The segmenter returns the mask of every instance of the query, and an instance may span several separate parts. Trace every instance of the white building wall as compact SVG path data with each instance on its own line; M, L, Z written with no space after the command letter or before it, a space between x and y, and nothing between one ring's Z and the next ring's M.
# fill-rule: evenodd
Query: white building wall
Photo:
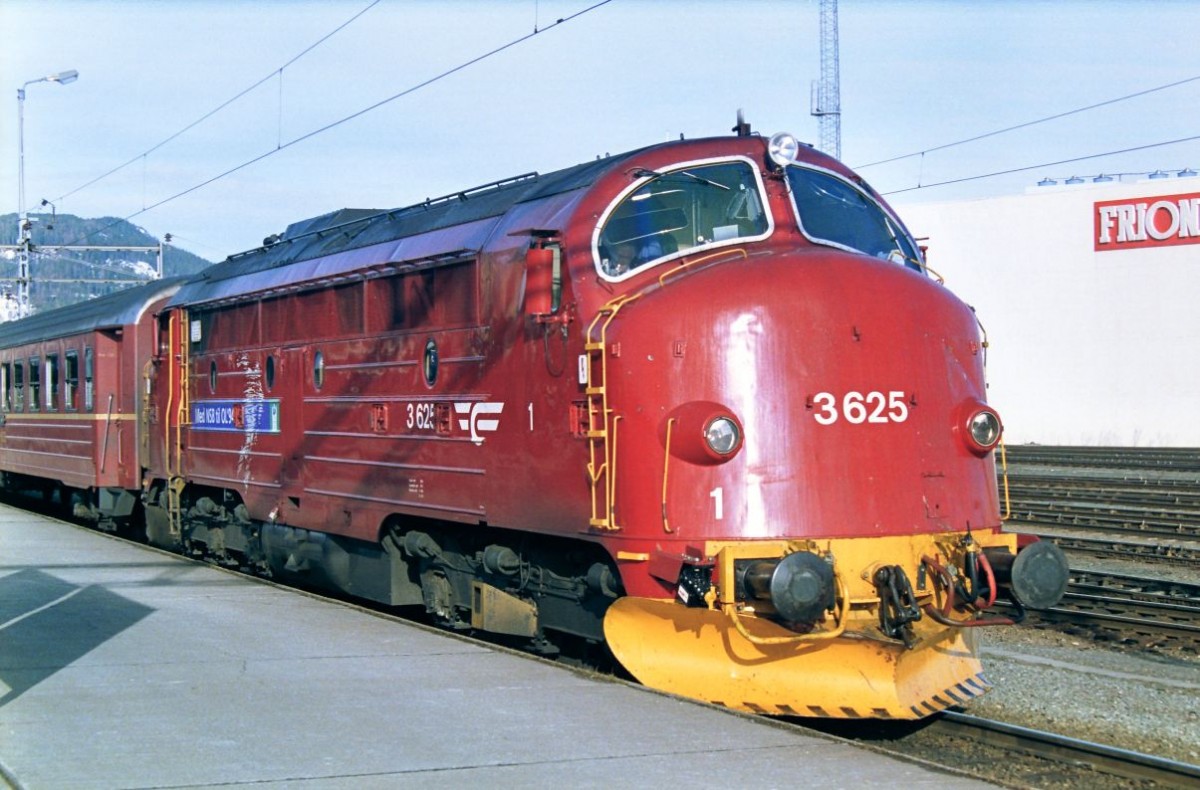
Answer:
M916 237L928 237L930 266L945 277L947 286L975 308L988 336L989 401L1004 419L1007 443L1200 447L1200 244L1096 252L1093 247L1095 202L1113 200L1154 203L1154 196L1200 193L1200 178L1170 178L1150 181L1032 188L1027 194L949 203L896 203L896 209Z

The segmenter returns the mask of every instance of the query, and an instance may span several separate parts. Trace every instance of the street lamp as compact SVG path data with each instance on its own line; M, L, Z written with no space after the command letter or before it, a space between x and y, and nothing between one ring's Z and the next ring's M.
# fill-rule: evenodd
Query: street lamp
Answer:
M31 245L31 224L28 219L25 208L24 132L23 134L25 88L32 84L44 82L53 82L64 85L74 82L79 76L77 70L68 70L25 82L17 91L18 109L19 174L18 229L18 317L24 317L29 314L29 256Z

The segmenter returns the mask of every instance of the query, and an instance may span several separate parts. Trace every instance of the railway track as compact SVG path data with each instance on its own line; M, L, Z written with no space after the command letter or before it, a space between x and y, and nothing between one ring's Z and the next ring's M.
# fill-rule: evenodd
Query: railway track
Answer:
M1036 465L1074 468L1111 469L1145 471L1200 472L1200 448L1148 448L1015 445L1005 448L1009 465Z
M887 753L943 766L963 774L1008 787L1048 787L1105 790L1135 786L1158 787L1200 787L1200 765L1154 755L949 710L917 723L875 722L832 720L791 720L795 726L874 746Z
M1033 757L1055 763L1067 781L1082 770L1116 777L1119 782L1133 781L1148 782L1165 787L1200 787L1200 766L1068 737L955 712L944 712L929 726L932 731L948 737L964 739L1019 755L1023 766ZM1041 784L1050 778L1046 766L1030 767L1037 775L1036 784Z
M1133 642L1146 647L1170 646L1200 653L1200 585L1158 578L1073 569L1067 591L1060 603L1049 609L1028 612L1029 616L1040 621L1074 629L1083 628L1092 631L1095 636L1111 640Z
M1006 485L1010 509L1009 528L1053 540L1065 550L1103 557L1130 558L1161 563L1186 563L1200 561L1200 448L1114 448L1037 446L1021 445L1007 449L1007 481L1001 474L1001 483Z

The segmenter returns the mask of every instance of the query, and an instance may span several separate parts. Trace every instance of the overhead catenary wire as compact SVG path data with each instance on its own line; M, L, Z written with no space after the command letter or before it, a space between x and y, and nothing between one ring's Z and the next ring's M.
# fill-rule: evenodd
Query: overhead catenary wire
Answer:
M891 163L905 159L970 143L1088 111L1113 104L1198 81L1200 81L1200 75L1191 77L1089 105L977 135L968 138L865 164L855 166L856 171L871 167Z
M1200 140L1200 134L1189 137L1087 155L1050 162L981 174L927 184L920 184L915 186L883 192L884 195L891 195L918 190L950 185L1051 167L1093 159L1135 152Z
M368 5L357 12L338 26L302 50L290 59L266 75L228 99L151 147L99 176L65 193L52 201L57 203L111 176L150 154L166 145L210 118L270 80L277 77L280 81L280 103L282 103L282 72L313 50L345 28L383 1L373 0Z
M67 244L76 244L119 224L185 196L268 158L289 148L333 129L481 62L608 4L614 0L601 0L572 14L565 16L542 28L516 38L437 74L395 94L318 128L297 137L196 184L91 232Z

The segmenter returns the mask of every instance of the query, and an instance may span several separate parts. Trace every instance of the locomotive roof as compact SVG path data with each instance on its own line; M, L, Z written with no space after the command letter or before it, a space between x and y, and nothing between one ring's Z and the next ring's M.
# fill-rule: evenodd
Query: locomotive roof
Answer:
M412 246L422 254L413 260L435 258L439 255L477 250L485 242L495 221L517 204L589 187L604 173L645 148L587 162L544 175L533 172L392 210L344 209L292 224L283 235L266 239L263 247L233 255L209 268L184 285L170 304L192 304L236 298L241 294L301 283L340 273L328 267L310 266L287 276L278 271L290 265L455 227L472 226L460 233L451 234L437 244ZM404 262L406 255L398 248L391 262ZM353 261L346 261L346 268L353 268Z
M103 296L35 314L15 321L0 323L0 348L9 348L27 343L69 336L97 330L116 328L136 322L150 303L157 299L175 292L187 277L171 277L127 288Z

